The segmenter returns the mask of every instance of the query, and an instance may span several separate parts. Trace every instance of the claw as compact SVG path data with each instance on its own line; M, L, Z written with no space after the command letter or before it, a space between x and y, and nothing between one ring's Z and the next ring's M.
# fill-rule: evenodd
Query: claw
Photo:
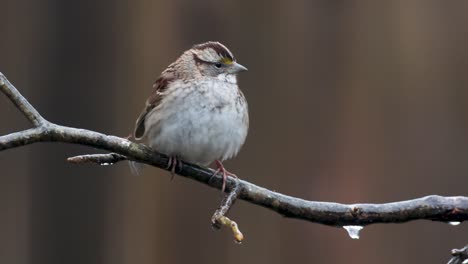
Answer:
M182 165L181 161L179 160L178 160L177 156L171 156L169 157L168 166L167 165L166 169L170 169L171 177L171 182L174 179L176 167L180 170Z
M222 161L217 160L215 161L217 168L215 172L214 172L213 176L221 172L223 177L222 192L226 191L225 190L227 178L227 176L232 176L230 177L238 178L236 175L226 170L221 162Z

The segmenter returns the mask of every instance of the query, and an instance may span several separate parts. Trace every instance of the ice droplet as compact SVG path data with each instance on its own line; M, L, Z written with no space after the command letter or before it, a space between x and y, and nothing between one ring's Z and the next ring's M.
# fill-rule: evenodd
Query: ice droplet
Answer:
M464 264L468 264L468 259L466 259L461 263Z
M114 165L112 164L114 163L102 163L99 165L104 166Z
M457 221L452 221L447 223L452 226L457 226L461 224L461 222Z
M347 232L349 236L353 239L359 239L359 233L363 228L363 226L351 225L347 226L343 226L343 227Z

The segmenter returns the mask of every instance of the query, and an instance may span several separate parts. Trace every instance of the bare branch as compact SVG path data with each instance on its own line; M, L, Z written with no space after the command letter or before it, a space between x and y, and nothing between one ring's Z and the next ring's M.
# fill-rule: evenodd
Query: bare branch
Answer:
M466 260L468 260L468 245L461 249L453 249L451 252L452 256L453 256L448 263L449 264L461 264L466 263Z
M96 154L82 155L68 158L67 161L71 163L77 164L86 163L95 163L101 165L111 165L120 161L127 160L127 157L116 153L109 153L107 154Z
M4 75L0 71L0 89L15 105L32 124L36 127L46 123L46 121L32 105L26 100L12 84L8 81Z
M321 202L309 201L275 192L258 186L243 180L239 180L238 198L270 209L288 217L300 219L332 226L358 225L362 226L377 223L399 223L421 219L446 222L459 222L468 220L468 197L445 197L433 195L412 200L381 204L357 204L351 205L328 202ZM85 145L115 153L119 155L119 160L126 159L148 164L167 170L168 160L167 156L156 152L144 145L135 143L123 138L103 134L88 130L62 126L50 123L41 117L37 112L1 74L0 76L0 90L7 95L36 127L32 129L14 133L0 137L0 151L39 142L60 142ZM214 170L200 167L196 165L183 162L181 166L176 168L176 174L195 180L214 188L221 189L222 183L221 175L213 176ZM226 192L231 192L236 185L236 181L228 177ZM83 161L98 162L100 158L78 158Z
M26 130L9 134L4 136L0 136L0 151L8 149L22 146L30 144L41 141L44 141L44 139L47 135L47 130L43 127L37 127Z
M223 226L230 227L234 235L235 241L239 243L243 241L244 237L240 231L236 222L226 217L226 215L230 208L231 208L240 192L239 183L238 179L236 179L235 184L231 191L225 197L222 202L220 207L216 210L212 217L212 227L219 229Z

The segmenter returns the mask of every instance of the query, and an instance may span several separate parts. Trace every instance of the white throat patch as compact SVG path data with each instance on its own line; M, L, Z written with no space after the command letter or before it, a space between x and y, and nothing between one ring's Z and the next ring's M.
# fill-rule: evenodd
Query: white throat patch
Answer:
M216 77L218 80L230 83L235 84L237 83L237 79L236 75L232 74L222 73Z

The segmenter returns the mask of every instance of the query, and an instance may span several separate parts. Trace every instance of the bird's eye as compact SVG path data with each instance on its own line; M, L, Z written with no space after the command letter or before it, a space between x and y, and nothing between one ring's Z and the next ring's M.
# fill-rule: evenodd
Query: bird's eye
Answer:
M213 65L217 68L221 68L222 66L222 64L220 63L216 63Z

